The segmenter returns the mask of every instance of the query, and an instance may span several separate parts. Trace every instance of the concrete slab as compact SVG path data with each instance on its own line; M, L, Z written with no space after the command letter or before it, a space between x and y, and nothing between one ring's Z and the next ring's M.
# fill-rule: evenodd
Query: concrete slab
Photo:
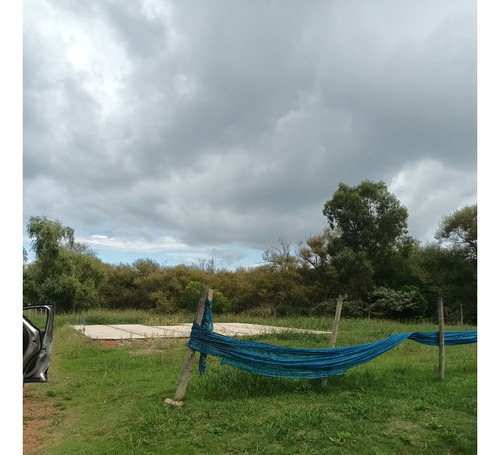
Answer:
M72 327L87 336L93 339L113 340L126 339L134 339L157 338L165 337L172 338L189 338L192 324L188 323L174 326L148 326L136 324L96 325L74 325ZM223 335L236 337L241 336L269 334L290 331L300 333L310 333L327 334L332 332L324 331L314 331L253 324L237 323L214 323L214 331Z
M113 340L118 339L141 339L146 337L140 332L136 333L125 329L118 326L108 325L74 325L73 328L74 328L90 338L95 339Z
M236 323L214 323L214 332L228 336L235 336L258 335L287 332L304 333L329 333L331 332L312 331L301 329L285 328L281 327L260 325L256 324Z

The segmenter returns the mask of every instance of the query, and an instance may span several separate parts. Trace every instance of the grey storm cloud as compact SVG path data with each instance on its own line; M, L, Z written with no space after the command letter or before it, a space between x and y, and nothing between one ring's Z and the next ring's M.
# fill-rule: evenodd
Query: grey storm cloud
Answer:
M24 1L24 216L42 215L61 220L85 238L98 235L153 239L172 234L187 247L204 245L217 253L219 245L237 242L249 248L265 249L279 236L295 241L319 232L327 224L321 210L341 181L354 186L364 179L384 180L409 209L410 234L427 241L442 216L476 200L476 3L472 1L333 1L149 1L127 2L100 1ZM221 257L240 257L241 253L222 252Z

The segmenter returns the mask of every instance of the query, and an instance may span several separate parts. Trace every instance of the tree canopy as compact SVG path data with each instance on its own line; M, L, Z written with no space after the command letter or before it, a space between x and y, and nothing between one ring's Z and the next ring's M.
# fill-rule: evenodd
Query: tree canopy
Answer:
M23 299L26 304L39 303L54 303L59 310L87 309L100 305L101 300L100 287L105 279L105 275L103 265L85 245L75 243L74 238L74 229L64 226L58 221L49 220L45 217L31 217L27 227L27 233L31 241L31 247L37 256L34 263L25 268L23 276Z
M389 192L384 182L374 182L365 179L359 185L351 187L341 182L331 200L325 203L323 213L326 217L331 228L340 230L340 238L343 245L350 248L354 251L366 251L370 258L382 251L386 251L407 233L407 222L408 214L407 210L394 195Z
M444 216L436 232L435 237L439 242L448 242L457 246L464 246L469 249L471 254L477 258L477 204L466 206L456 211L449 215Z
M385 183L365 180L358 185L351 187L341 182L331 200L325 203L323 213L326 217L331 229L339 233L330 240L329 249L331 263L336 269L343 288L342 293L348 292L358 299L366 299L367 295L376 285L385 286L392 284L390 279L394 274L393 266L396 262L396 257L408 242L407 229L408 212L395 196L389 192Z

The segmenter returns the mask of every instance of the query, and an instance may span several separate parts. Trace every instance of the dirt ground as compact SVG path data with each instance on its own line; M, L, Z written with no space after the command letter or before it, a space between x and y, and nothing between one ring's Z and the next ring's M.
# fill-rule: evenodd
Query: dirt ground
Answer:
M23 454L31 453L40 448L48 438L49 431L55 414L54 401L53 399L45 395L39 390L35 389L38 384L25 384L23 390Z

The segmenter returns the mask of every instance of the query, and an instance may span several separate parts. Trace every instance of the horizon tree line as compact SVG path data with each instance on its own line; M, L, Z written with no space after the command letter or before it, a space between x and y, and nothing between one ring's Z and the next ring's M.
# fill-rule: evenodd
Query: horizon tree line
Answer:
M26 228L36 260L29 262L24 250L23 283L23 304L54 303L59 312L78 312L94 308L123 309L131 308L169 313L190 310L197 300L196 294L202 285L210 285L216 292L215 312L230 312L260 315L332 315L335 309L335 300L338 295L347 295L342 312L346 317L377 317L404 320L415 320L434 317L437 298L443 297L448 318L475 323L477 316L477 204L466 206L443 217L436 230L435 242L423 245L407 233L408 211L388 189L385 183L365 180L355 187L340 183L332 198L324 204L323 212L329 227L295 245L280 237L262 253L263 265L251 268L241 267L233 271L217 268L214 260L200 260L197 264L170 266L161 265L148 258L140 259L131 264L104 264L87 245L75 242L73 229L43 216L31 217Z

